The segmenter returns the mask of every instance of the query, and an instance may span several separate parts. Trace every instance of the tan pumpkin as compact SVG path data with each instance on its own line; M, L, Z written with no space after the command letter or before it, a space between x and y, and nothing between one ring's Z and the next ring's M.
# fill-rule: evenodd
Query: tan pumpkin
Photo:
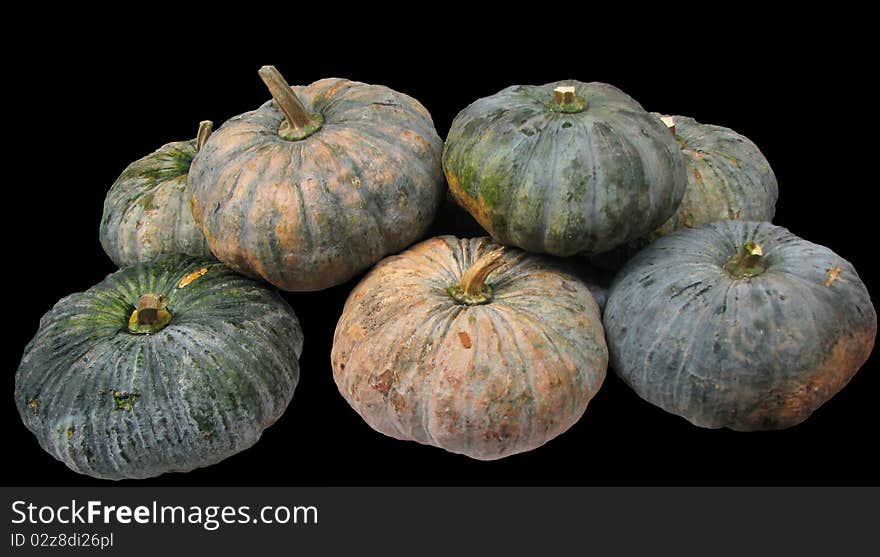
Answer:
M415 99L385 87L341 79L323 79L304 87L290 87L274 67L266 66L259 71L274 98L256 110L230 119L211 136L193 162L189 177L193 216L216 257L239 272L261 278L285 290L299 291L318 290L345 282L390 253L398 252L421 238L434 216L446 188L441 165L442 142L426 109Z
M342 395L373 429L395 438L412 440L483 460L495 459L536 448L568 429L580 418L605 377L608 355L599 310L587 286L558 262L513 248L502 248L487 238L459 239L448 235L427 240L400 254L384 259L352 290L336 329L331 357L335 381Z

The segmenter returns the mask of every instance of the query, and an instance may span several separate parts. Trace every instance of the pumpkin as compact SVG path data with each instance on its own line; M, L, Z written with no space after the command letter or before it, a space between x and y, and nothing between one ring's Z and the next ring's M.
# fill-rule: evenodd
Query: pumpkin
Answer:
M666 125L679 143L687 169L687 186L680 205L671 218L651 233L616 249L589 257L593 264L604 269L619 270L628 259L656 238L680 228L693 228L718 220L772 221L778 196L778 185L771 167L756 145L747 138L726 127L704 124L683 116L664 116L652 113Z
M307 86L290 88L275 68L268 65L259 71L274 98L256 110L230 119L210 137L194 161L189 175L193 214L213 253L232 268L290 291L307 291L323 289L347 281L389 253L396 252L418 240L431 223L445 189L440 160L443 145L425 108L411 97L384 87L335 78L320 80Z
M211 121L202 121L195 140L168 143L152 153L130 164L115 181L106 195L99 234L102 248L118 267L124 267L151 260L164 255L177 253L198 257L213 257L191 214L187 178L192 160L210 134L212 126Z
M799 423L845 386L870 355L876 334L877 318L868 293L851 264L827 248L799 238L783 228L768 223L730 220L675 232L656 240L628 262L613 281L604 314L612 367L642 398L701 427L743 430L782 429Z
M168 472L183 472L215 463L256 443L263 430L283 414L297 385L303 336L294 312L274 290L239 275L215 261L177 256L169 256L120 270L88 290L65 297L42 317L37 335L27 345L15 378L15 398L20 417L46 451L76 472L104 479L145 478Z
M668 127L680 146L687 169L687 186L680 205L671 218L648 236L648 241L682 227L694 228L718 220L772 221L778 196L778 185L770 165L757 146L747 138L728 128L716 125L702 124L691 118L682 116L662 116L655 113Z
M682 197L686 183L685 167L680 149L664 125L623 92L609 84L568 81L538 86L513 86L471 104L454 118L444 149L443 167L453 195L497 241L533 252L567 256L582 252L594 253L606 251L651 232L672 216Z
M538 447L571 427L581 416L606 375L607 353L598 307L587 287L558 263L514 249L504 250L487 238L460 239L444 235L421 242L401 254L384 259L352 290L335 331L331 357L334 378L342 395L373 429L391 437L431 445L482 460L496 459Z

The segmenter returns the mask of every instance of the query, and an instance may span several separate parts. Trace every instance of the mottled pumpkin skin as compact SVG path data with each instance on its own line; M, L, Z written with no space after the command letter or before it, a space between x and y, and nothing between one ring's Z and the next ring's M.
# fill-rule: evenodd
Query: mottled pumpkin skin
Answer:
M131 267L112 274L92 289L63 298L41 319L38 333L27 346L15 379L15 399L22 420L46 451L77 472L104 479L145 478L168 472L182 472L213 464L254 444L287 407L298 381L302 334L295 314L274 290L241 276L216 262L177 256ZM128 320L140 295L149 292L166 295L172 318L170 324L155 333L138 335L127 332ZM206 273L179 289L181 280L204 268Z
M569 428L579 419L606 376L607 352L598 308L585 284L548 259L511 249L504 254L505 265L488 276L495 297L486 305L458 305L445 289L459 282L465 270L484 254L498 247L487 238L459 239L447 235L425 241L396 256L384 259L352 291L336 329L331 357L335 381L342 395L373 429L395 438L420 442L479 459L495 459L536 448Z
M111 187L106 196L100 228L100 241L104 250L117 266L122 267L152 260L164 255L177 254L213 258L206 241L192 217L187 186L187 176L196 151L196 142L193 140L166 144L153 153L134 162L125 169Z
M708 223L720 220L772 221L778 196L777 180L768 162L756 145L747 138L728 128L716 125L702 124L691 118L682 116L673 116L676 139L679 143L688 172L686 189L680 205L673 216L650 235L649 240L678 229L698 227Z
M285 117L274 101L230 120L213 133L194 160L190 174L193 214L215 256L238 271L261 278L283 289L294 291L318 290L345 282L389 253L397 252L418 240L431 223L445 189L440 159L443 146L428 112L416 100L388 88L335 78L321 80L305 87L292 87L309 112L322 114L324 127L303 140L289 141L277 133Z
M687 186L680 205L673 216L650 234L610 251L590 257L592 263L603 269L618 270L641 249L660 236L682 228L694 228L718 220L772 221L778 196L778 185L770 165L757 146L747 138L726 127L702 124L691 118L682 116L672 116L675 126L675 137L680 146L687 169ZM661 114L652 113L659 119Z
M701 427L743 430L782 429L799 423L845 386L870 355L876 334L877 318L868 293L851 264L824 247L802 240L785 229L764 222L720 221L700 228L679 230L657 240L631 260L614 280L604 314L612 367L642 398ZM761 245L766 271L752 278L736 278L722 267L749 240Z
M675 140L664 125L623 92L608 84L571 81L535 86L513 86L473 103L458 114L451 126L443 154L443 166L451 190L457 199L498 242L538 253L568 256L581 252L600 253L651 232L672 216L683 196L686 180L682 154ZM572 85L587 104L587 109L577 113L558 112L551 109L555 86Z

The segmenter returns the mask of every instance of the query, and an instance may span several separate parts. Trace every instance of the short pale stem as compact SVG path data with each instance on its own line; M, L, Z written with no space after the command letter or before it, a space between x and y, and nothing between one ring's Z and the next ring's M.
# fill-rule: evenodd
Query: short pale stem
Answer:
M316 125L314 121L282 75L274 66L269 65L261 67L258 73L270 92L274 100L285 115L289 126L294 129L303 128Z
M151 293L143 295L139 298L137 320L139 325L155 325L159 320L159 310L164 308L164 300L162 296Z
M167 326L172 320L172 315L166 306L167 300L165 296L153 293L147 293L140 296L137 303L137 306L130 316L128 322L128 332L135 334L150 334L155 333Z
M574 86L559 86L554 89L554 101L558 104L570 104L574 102L576 94Z
M484 293L486 280L491 273L503 264L503 248L499 248L486 254L481 257L466 270L462 278L460 285L465 295L471 297L478 296Z
M760 245L752 241L748 241L743 248L743 252L745 255L742 261L744 265L753 266L759 263L763 255L763 251Z
M554 88L553 96L553 101L550 106L552 111L564 113L575 113L584 111L587 107L587 102L581 97L577 95L575 86L562 85Z
M660 116L660 120L664 123L673 135L675 134L676 130L675 121L673 117L668 115Z
M762 247L754 241L749 241L745 243L740 251L729 259L723 266L729 273L739 278L746 278L755 276L760 274L766 270L763 251Z
M213 129L213 125L212 121L205 120L200 122L196 138L196 151L200 151L203 146L211 134Z

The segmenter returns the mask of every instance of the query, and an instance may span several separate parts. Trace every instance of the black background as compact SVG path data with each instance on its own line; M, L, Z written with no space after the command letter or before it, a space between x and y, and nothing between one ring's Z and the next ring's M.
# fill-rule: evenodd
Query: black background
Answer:
M488 34L491 23L476 24L460 18L434 30L406 24L381 32L372 27L326 28L324 34L284 33L283 25L264 15L265 32L273 41L240 37L234 21L210 31L111 25L101 31L75 27L66 34L46 33L39 48L21 44L8 67L18 97L7 104L6 133L19 147L7 153L4 213L5 239L3 346L3 431L8 483L50 485L108 483L75 474L43 452L19 420L13 402L14 373L25 344L36 333L39 317L64 295L90 287L115 269L97 242L104 193L127 164L169 141L193 138L199 119L220 123L269 99L256 71L262 64L275 64L292 84L333 76L386 85L418 98L428 109L442 138L456 113L472 101L515 83L543 83L567 78L614 83L649 110L692 116L702 122L730 126L755 141L773 166L781 189L775 222L812 241L826 245L854 264L875 300L880 282L876 260L874 147L863 129L876 119L872 89L865 87L862 43L828 39L827 30L807 28L796 36L781 36L774 26L683 29L673 20L642 29L615 25L615 32L599 37L581 25L578 32L535 36L529 21ZM493 462L481 462L410 442L395 441L372 431L347 405L335 388L329 364L332 331L353 282L321 292L284 294L301 320L306 338L301 380L290 408L253 448L209 468L132 483L137 485L520 484L866 484L880 481L876 436L880 415L875 401L880 383L876 354L843 391L802 424L786 431L751 433L699 429L640 400L611 373L579 424L538 450Z

